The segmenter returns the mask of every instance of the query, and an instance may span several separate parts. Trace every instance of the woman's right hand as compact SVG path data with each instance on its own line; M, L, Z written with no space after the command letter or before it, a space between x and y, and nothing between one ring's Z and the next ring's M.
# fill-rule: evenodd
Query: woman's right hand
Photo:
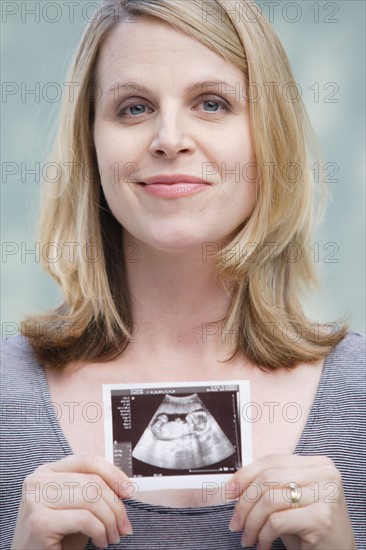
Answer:
M58 461L45 464L39 467L24 479L21 502L11 548L13 550L64 550L68 548L74 550L84 550L87 540L91 538L96 546L104 549L108 544L119 542L121 535L133 534L124 505L119 498L130 498L132 482L121 470L100 456L82 455L72 455Z

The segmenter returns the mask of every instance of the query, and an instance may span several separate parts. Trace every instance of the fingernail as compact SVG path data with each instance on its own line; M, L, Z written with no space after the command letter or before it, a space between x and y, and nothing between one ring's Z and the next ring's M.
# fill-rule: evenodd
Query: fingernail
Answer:
M116 536L113 542L115 544L119 544L120 542L120 536Z
M241 526L241 521L240 517L237 512L234 512L234 513L231 519L229 526L230 531L236 531L240 530Z
M248 546L247 542L247 538L245 534L244 533L241 539L241 545L243 548L247 548Z
M127 535L131 535L133 534L133 530L131 525L127 517L126 517L123 522L123 534Z
M225 485L225 490L228 492L236 492L236 486L237 484L233 482L230 482Z

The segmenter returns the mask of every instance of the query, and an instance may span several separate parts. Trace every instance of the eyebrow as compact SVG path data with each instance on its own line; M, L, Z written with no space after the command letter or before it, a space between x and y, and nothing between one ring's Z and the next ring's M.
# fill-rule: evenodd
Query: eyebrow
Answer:
M225 86L228 90L232 90L236 89L236 85L231 84L225 81L209 80L211 81L199 81L189 84L184 88L184 92L190 92L201 87L211 85L218 85ZM142 85L140 85L132 81L127 82L118 82L108 88L107 93L109 94L120 88L125 88L127 89L133 85L137 87L137 91L145 93L149 93L153 91L152 90Z

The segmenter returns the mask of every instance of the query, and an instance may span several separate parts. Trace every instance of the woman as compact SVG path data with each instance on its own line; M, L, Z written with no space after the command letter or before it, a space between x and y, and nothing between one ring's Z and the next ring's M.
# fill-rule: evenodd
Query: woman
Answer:
M332 331L305 318L300 305L300 289L316 282L309 247L313 214L313 189L308 167L311 130L283 49L266 19L247 1L108 0L85 32L72 70L71 81L77 83L75 99L64 103L59 134L52 158L62 169L58 182L44 188L40 232L42 243L57 243L69 252L47 268L63 289L66 302L49 314L26 320L22 337L13 339L5 348L3 379L8 402L4 439L6 444L2 548L50 550L104 547L127 548L238 548L257 544L257 548L355 549L366 545L363 517L362 450L353 439L360 436L361 356L365 338L340 325ZM129 494L127 476L103 458L103 422L94 422L82 412L90 402L102 406L102 384L249 379L252 399L264 411L269 404L283 406L295 402L302 413L296 423L283 416L268 417L253 425L253 463L238 470L225 490L203 494L202 490L169 490ZM247 487L260 487L257 497L248 494ZM95 496L86 491L92 485L101 489ZM270 91L267 82L280 83Z

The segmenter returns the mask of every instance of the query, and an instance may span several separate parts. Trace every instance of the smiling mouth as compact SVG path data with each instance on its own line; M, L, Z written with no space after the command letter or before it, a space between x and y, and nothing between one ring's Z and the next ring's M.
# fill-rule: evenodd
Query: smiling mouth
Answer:
M135 183L142 186L150 187L159 186L172 187L182 185L188 186L188 185L192 186L196 186L198 185L203 186L208 186L208 184L202 181L203 182L190 182L181 181L179 182L174 182L170 183L162 182L147 183L143 182L133 182Z
M208 190L211 186L206 183L201 182L199 183L186 182L160 183L161 182L145 184L142 181L137 184L142 188L142 192L156 198L165 199L177 199L191 196L199 194L204 190Z
M185 174L174 174L168 175L164 174L160 174L155 176L147 177L145 181L139 182L148 185L154 185L159 184L164 185L164 184L168 185L183 184L210 184L210 181L205 180L201 177Z

